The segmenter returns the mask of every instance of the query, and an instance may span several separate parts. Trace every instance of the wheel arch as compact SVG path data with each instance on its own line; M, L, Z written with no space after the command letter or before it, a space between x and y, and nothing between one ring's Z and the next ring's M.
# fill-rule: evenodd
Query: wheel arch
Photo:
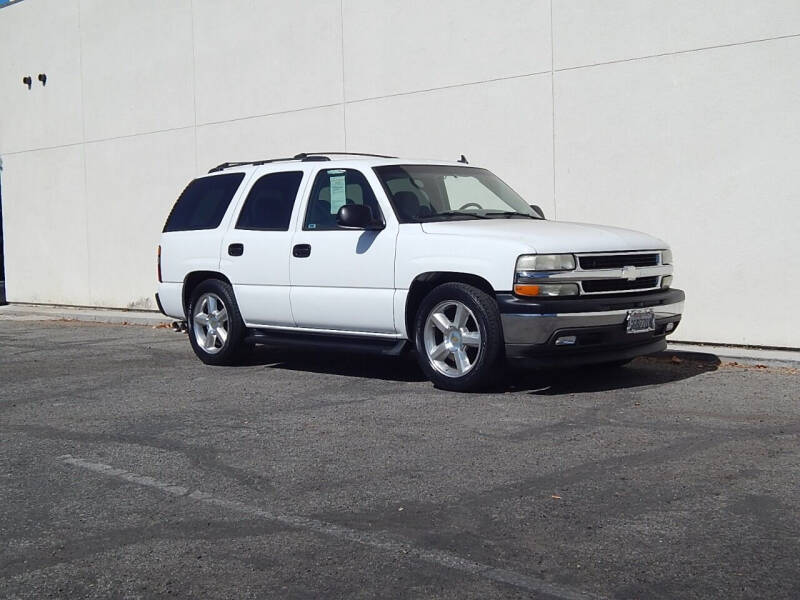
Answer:
M182 294L182 300L184 311L188 319L188 306L193 290L202 282L209 279L217 279L233 287L230 281L223 273L215 271L194 271L187 274L184 280Z
M482 277L471 273L448 271L432 271L417 275L412 281L406 298L405 317L405 326L408 339L413 339L414 333L414 322L420 305L427 294L436 287L445 283L462 283L473 286L485 292L495 298L495 291L489 281Z

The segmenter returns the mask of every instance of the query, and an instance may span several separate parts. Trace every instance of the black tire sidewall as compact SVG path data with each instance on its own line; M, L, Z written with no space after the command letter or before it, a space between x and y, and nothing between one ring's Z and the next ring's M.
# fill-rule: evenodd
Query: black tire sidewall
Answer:
M498 364L503 353L504 344L498 307L494 298L476 287L461 283L446 283L435 288L422 300L414 322L414 336L417 355L420 366L425 374L438 388L454 391L478 391L490 384L498 372ZM481 345L477 363L467 374L461 377L449 377L439 372L430 364L424 344L424 327L429 313L439 303L448 300L456 300L466 305L472 312L477 322L481 336Z
M245 327L234 296L232 288L226 283L217 279L208 279L196 286L192 293L187 312L188 335L191 346L195 353L202 362L212 365L227 365L232 364L239 360L244 346L243 341L245 333ZM220 351L214 354L210 354L197 344L195 337L193 319L194 309L199 298L204 294L209 292L215 294L221 298L228 312L228 338Z

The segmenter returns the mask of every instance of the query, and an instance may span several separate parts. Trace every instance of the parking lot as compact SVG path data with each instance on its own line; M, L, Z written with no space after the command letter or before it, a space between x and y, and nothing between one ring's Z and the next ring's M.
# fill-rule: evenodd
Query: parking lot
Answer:
M205 367L193 355L184 334L151 327L62 322L7 321L0 325L0 597L369 598L795 598L800 597L800 379L794 367L731 364L712 356L672 355L641 359L618 371L581 369L546 375L516 374L505 387L483 394L462 395L438 391L425 381L413 360L259 349L245 367Z

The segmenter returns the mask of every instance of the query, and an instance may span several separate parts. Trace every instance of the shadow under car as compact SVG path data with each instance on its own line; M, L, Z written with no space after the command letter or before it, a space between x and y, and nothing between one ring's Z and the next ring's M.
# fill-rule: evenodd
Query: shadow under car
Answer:
M482 393L526 392L538 395L553 395L595 392L663 384L687 379L718 368L722 361L715 355L689 352L666 351L653 355L640 357L623 366L596 365L543 371L507 369L497 384ZM265 366L269 368L401 382L424 382L426 378L420 369L412 352L396 357L342 353L312 349L280 348L269 346L257 346L240 365L243 366Z

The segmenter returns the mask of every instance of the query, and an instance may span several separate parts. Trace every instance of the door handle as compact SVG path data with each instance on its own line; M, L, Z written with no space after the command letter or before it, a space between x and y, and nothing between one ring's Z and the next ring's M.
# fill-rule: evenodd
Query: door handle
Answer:
M233 243L228 246L228 254L231 256L242 256L244 251L244 247L242 243Z
M309 257L311 253L311 244L298 244L293 247L292 253L294 257L302 258Z

